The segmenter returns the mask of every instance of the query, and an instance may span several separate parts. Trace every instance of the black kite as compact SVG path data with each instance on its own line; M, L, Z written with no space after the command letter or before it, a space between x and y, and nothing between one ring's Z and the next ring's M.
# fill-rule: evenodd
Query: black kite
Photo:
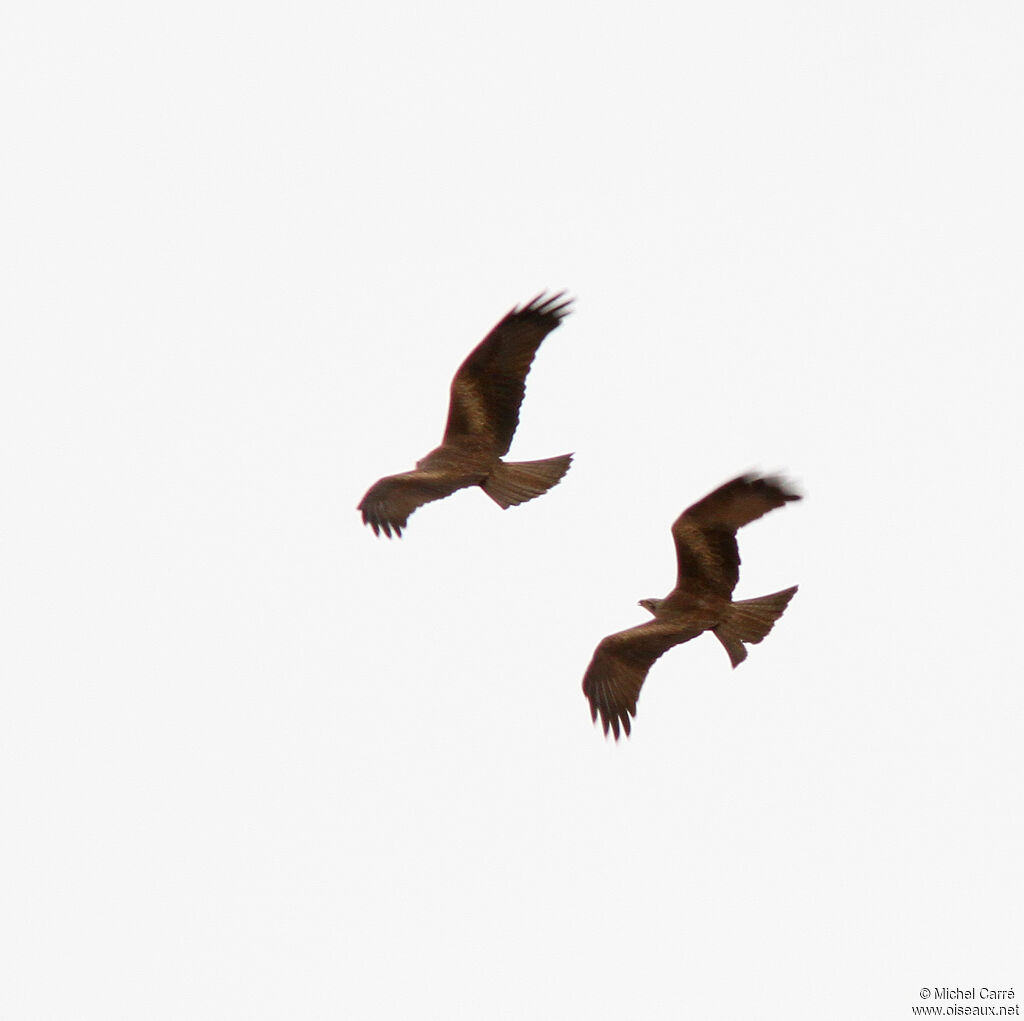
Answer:
M542 293L522 307L513 308L466 358L452 380L447 424L441 445L417 462L416 470L382 478L371 487L357 507L376 535L400 536L410 516L418 507L470 486L479 486L503 509L540 496L560 481L570 467L571 453L539 461L505 462L500 458L507 453L519 420L519 409L525 393L525 380L541 342L571 310L572 299L563 299L564 291L550 297Z
M628 736L641 687L653 663L671 648L710 630L725 647L734 668L748 656L744 643L758 644L767 636L797 590L797 585L763 597L733 602L731 595L738 581L740 560L736 538L736 530L788 502L801 499L780 478L743 475L725 484L684 511L672 526L678 564L677 587L664 598L639 600L655 619L607 637L598 644L583 681L583 691L589 700L593 719L600 713L606 736L610 726L617 741L622 727Z

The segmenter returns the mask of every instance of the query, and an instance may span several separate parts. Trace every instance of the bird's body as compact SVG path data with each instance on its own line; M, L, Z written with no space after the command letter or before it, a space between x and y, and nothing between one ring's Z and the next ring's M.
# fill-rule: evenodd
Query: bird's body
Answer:
M437 447L416 462L415 472L422 477L445 479L453 484L454 490L474 485L482 485L494 468L498 460L489 444L472 437L458 437L451 442Z
M508 313L462 363L451 383L448 421L442 443L418 461L415 470L382 478L370 488L357 508L376 534L400 536L410 514L419 506L471 486L479 486L504 509L543 494L562 479L571 462L571 454L531 462L506 462L502 460L511 445L525 391L525 380L539 345L570 311L571 299L563 299L563 292L552 296L541 295Z
M648 610L655 618L676 619L691 616L696 620L711 619L717 621L731 602L729 599L710 593L700 595L676 588L664 598L649 598L638 601L638 605Z
M600 713L606 735L610 727L618 740L621 727L628 736L640 689L652 664L669 649L711 631L725 648L734 667L747 658L745 643L756 644L766 636L797 590L797 586L756 599L733 601L732 593L738 581L740 561L735 531L778 506L801 498L776 478L745 475L731 480L683 512L672 527L678 563L677 585L666 597L639 600L655 619L604 638L598 645L582 683L595 721Z

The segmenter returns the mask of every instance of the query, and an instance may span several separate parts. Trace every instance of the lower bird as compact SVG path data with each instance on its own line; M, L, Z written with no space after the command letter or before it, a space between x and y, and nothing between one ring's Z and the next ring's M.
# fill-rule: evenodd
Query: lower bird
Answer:
M583 691L589 701L593 720L600 714L605 736L611 728L617 741L622 729L629 736L639 693L652 664L669 649L709 631L723 644L734 668L747 657L746 644L761 643L796 593L797 586L753 599L732 601L732 593L738 581L740 560L736 538L736 530L788 502L802 499L779 477L744 474L728 482L685 510L672 525L678 564L677 586L665 597L638 601L655 619L604 638L597 647L583 679Z
M525 380L541 342L570 313L572 301L561 292L551 295L543 293L505 315L463 362L451 382L448 420L441 445L417 462L415 470L382 478L367 491L357 508L374 533L401 536L410 514L420 506L471 486L480 486L503 510L542 495L559 482L571 466L571 453L537 461L511 462L502 460L511 445L525 391Z

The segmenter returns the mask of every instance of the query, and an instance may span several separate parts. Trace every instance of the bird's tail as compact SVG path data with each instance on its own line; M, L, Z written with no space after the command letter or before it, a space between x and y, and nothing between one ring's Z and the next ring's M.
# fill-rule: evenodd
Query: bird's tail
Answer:
M523 462L500 462L481 485L484 490L502 509L525 502L543 494L559 482L568 470L572 459L572 453L547 459Z
M713 631L727 652L734 668L748 656L744 643L756 644L761 642L770 632L776 620L782 615L797 589L797 585L769 595L751 599L732 602L725 618Z

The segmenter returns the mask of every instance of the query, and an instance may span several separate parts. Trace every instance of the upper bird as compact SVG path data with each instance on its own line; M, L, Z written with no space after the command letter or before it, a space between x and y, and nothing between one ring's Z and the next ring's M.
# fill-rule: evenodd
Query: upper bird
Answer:
M744 643L761 643L786 608L798 586L754 599L735 601L730 597L738 581L740 560L736 538L736 530L788 502L801 499L778 477L745 474L729 481L684 511L672 526L678 562L677 587L663 599L643 599L638 602L654 616L652 620L604 638L597 647L583 679L583 691L589 700L593 720L600 713L606 736L610 726L617 741L621 726L628 736L641 687L653 663L669 649L709 630L720 640L735 667L748 656Z
M424 504L447 496L460 489L478 484L503 509L538 497L557 484L569 469L572 454L529 462L504 462L500 458L507 453L519 420L519 411L525 392L525 380L541 342L570 313L572 302L563 291L550 296L543 292L521 307L513 308L466 358L452 379L447 424L441 445L417 462L415 470L382 478L368 490L358 507L365 523L371 526L375 535L400 536L411 513Z

